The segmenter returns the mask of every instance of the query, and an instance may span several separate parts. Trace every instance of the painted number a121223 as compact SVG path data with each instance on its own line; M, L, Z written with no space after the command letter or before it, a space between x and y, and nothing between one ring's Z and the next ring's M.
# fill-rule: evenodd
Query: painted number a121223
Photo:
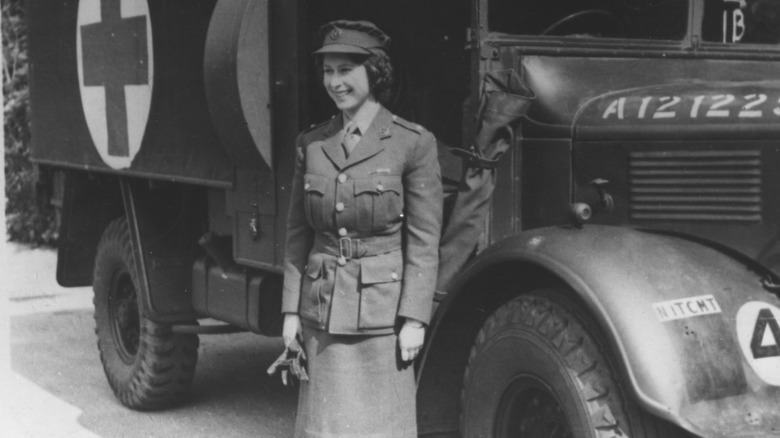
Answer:
M633 120L641 120L698 119L758 119L775 117L780 118L780 96L770 96L769 94L757 92L744 95L739 95L727 93L717 94L677 96L676 95L660 96L648 96L622 97L612 100L602 114L602 119Z

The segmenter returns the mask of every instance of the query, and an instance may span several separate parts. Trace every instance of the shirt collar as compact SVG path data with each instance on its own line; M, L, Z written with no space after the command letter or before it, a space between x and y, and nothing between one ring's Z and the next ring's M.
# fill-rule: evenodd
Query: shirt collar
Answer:
M346 113L342 113L343 119L343 126L345 127L353 120L354 120L361 134L365 134L367 131L376 115L382 106L377 102L373 101L368 101L360 108L353 119L349 118Z

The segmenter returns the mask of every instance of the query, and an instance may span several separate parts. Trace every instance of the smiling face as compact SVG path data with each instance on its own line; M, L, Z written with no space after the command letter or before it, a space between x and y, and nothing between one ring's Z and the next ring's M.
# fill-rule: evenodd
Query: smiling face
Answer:
M325 89L338 108L351 117L368 101L373 101L374 97L371 91L367 72L365 66L349 55L337 53L329 53L324 55L322 64L323 82Z

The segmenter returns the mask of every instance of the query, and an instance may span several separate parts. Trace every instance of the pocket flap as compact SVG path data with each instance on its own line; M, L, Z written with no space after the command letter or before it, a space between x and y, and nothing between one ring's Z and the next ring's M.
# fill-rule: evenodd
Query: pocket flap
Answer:
M329 181L327 177L321 175L315 174L305 174L304 179L304 192L316 192L321 194L325 194Z
M372 284L394 282L401 281L403 272L403 259L400 251L389 253L360 259L361 269L361 284Z
M396 175L381 175L373 175L369 178L355 179L355 195L359 195L365 193L369 193L380 194L387 191L392 191L399 195L402 195L402 184L400 176Z
M365 193L372 193L377 194L376 185L371 179L355 179L354 184L354 193L356 196Z
M400 176L396 175L377 175L373 177L375 185L377 191L380 192L392 191L401 196L403 190L402 189L403 185Z
M323 262L323 258L321 254L316 254L309 257L308 263L306 267L306 275L313 279L318 279L321 275Z

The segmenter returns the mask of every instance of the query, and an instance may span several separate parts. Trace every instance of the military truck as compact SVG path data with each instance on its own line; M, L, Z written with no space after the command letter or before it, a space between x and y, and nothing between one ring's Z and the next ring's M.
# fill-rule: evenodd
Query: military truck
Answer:
M320 24L340 18L371 20L392 36L396 80L390 110L431 130L438 139L445 191L445 231L458 244L441 248L443 272L424 352L417 364L420 436L563 437L767 437L780 435L780 8L778 0L396 0L197 0L29 0L33 158L38 170L37 194L58 211L60 236L56 277L61 286L93 286L99 356L115 396L131 409L152 410L182 403L195 371L199 335L245 331L272 336L280 335L280 302L286 221L297 133L334 115L311 57ZM510 118L497 118L504 98L518 95L527 103Z

